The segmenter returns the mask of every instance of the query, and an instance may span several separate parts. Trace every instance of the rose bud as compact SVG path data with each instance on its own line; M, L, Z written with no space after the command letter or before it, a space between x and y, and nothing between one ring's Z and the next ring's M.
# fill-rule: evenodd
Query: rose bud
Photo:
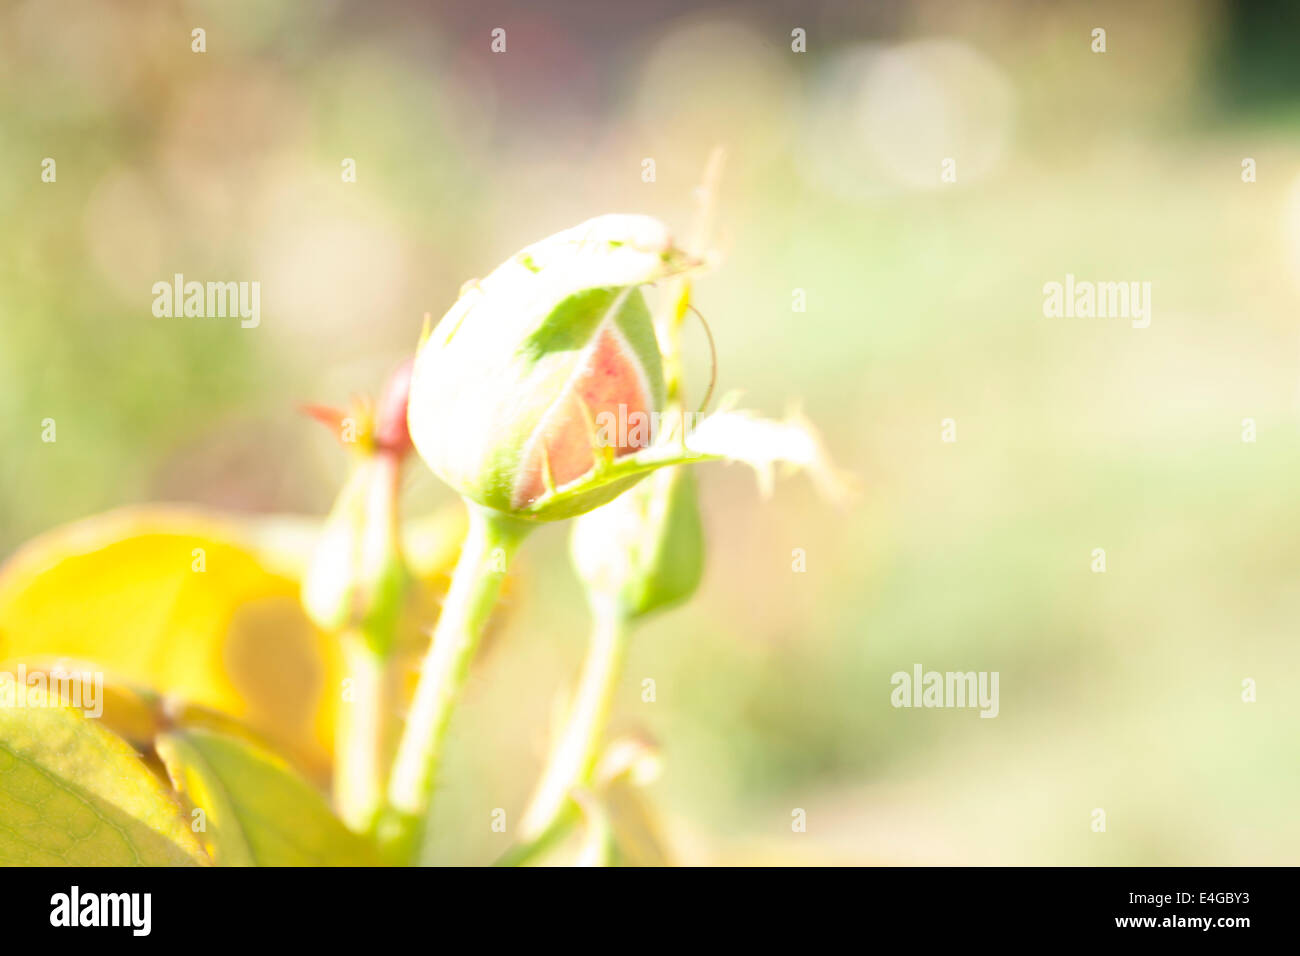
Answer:
M324 630L358 629L377 652L386 653L392 638L408 582L408 574L400 546L398 496L402 463L411 448L405 425L411 366L409 360L392 373L377 408L361 402L347 418L340 412L310 406L309 413L338 430L343 444L354 454L351 472L326 521L303 580L302 601L310 619Z
M394 628L408 580L401 554L396 515L399 463L385 456L370 456L357 462L326 521L303 581L302 599L309 618L318 626L331 632L354 626L377 640L380 635L389 635ZM374 648L386 652L387 645Z
M582 516L574 523L570 551L579 577L592 598L614 600L629 622L688 599L700 584L704 562L704 539L694 475L687 467L675 467L654 472L641 484L607 505Z
M664 225L645 216L609 215L594 219L524 248L481 281L468 283L457 301L420 347L412 379L408 426L415 448L435 473L463 496L498 512L536 520L554 520L580 514L607 502L636 481L639 476L583 484L580 491L564 491L605 463L648 446L648 428L600 427L600 422L653 422L664 401L663 371L653 324L639 286L691 269L696 263L674 246Z
M407 423L407 411L409 400L410 385L414 362L413 358L405 361L390 375L375 411L374 444L378 451L404 458L412 449Z

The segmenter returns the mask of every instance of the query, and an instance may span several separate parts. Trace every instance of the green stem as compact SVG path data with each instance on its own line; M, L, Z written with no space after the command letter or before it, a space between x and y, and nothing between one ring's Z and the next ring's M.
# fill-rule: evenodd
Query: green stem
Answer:
M579 818L578 806L570 800L568 807L561 809L551 826L533 840L515 844L493 863L493 867L516 867L530 865L552 848L559 845L569 834Z
M335 800L341 819L356 832L365 833L370 831L383 804L384 760L387 742L386 709L388 705L388 656L377 651L363 633L350 631L340 636L346 673L351 682L352 699L344 699L338 708L334 773Z
M552 749L546 766L521 823L520 836L525 843L541 842L573 809L570 796L574 788L588 784L595 768L614 693L621 673L628 632L628 617L618 601L604 596L592 596L593 625L592 634L577 689L564 726Z
M486 623L498 595L506 567L522 540L535 525L468 503L470 520L467 535L422 668L416 692L389 779L387 807L377 833L381 848L393 862L410 863L421 848L426 820L450 717Z

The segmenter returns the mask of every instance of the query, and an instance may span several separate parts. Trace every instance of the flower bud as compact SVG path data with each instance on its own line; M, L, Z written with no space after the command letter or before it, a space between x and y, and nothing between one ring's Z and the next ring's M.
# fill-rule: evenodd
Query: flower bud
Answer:
M388 651L402 607L409 576L401 550L398 509L398 497L401 466L410 446L405 424L411 365L408 361L393 373L373 414L366 405L355 412L359 430L352 470L326 521L303 580L302 601L309 618L318 626L331 632L356 627L379 653ZM322 414L329 410L312 409L312 414L328 421L341 413Z
M389 456L379 455L359 460L326 521L303 582L302 601L309 618L322 629L334 631L353 626L373 635L390 635L399 616L408 575L401 554L396 512L398 462Z
M407 422L407 412L409 401L410 384L415 359L408 359L393 372L386 384L376 409L374 419L374 443L376 448L401 458L408 454L412 448Z
M652 321L639 286L690 269L695 262L674 247L663 224L644 216L610 215L595 219L526 247L479 282L471 282L418 352L411 388L409 428L416 449L433 471L463 496L498 511L545 521L570 517L609 501L637 479L625 477L565 495L565 487L587 477L602 463L637 450L636 434L621 428L615 441L601 441L596 422L607 415L621 421L639 415L651 420L664 404L663 370Z
M580 579L591 594L614 598L630 620L684 601L694 593L702 577L704 560L703 533L694 476L687 467L675 467L655 472L636 487L609 504L577 519L571 538L571 555Z

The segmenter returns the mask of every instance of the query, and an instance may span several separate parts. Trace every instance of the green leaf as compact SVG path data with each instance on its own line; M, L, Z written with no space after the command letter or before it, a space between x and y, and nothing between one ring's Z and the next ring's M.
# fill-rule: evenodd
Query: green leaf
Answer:
M591 495L603 489L603 500L610 501L641 477L662 468L714 461L744 462L754 469L764 495L771 492L776 465L808 472L819 492L834 503L845 504L856 494L853 479L835 468L815 428L797 412L782 421L769 420L747 411L730 409L726 400L723 408L705 417L683 438L676 436L663 439L640 451L598 463L587 475L516 510L521 517L553 519L575 516L590 510Z
M582 583L589 592L614 598L630 621L688 599L697 590L704 569L704 540L694 476L689 469L680 467L657 472L613 501L575 519L571 539L571 556Z
M24 706L0 706L0 865L159 866L207 864L207 858L183 816L178 801L126 743L73 708L57 705L28 687Z
M278 757L245 741L203 729L190 729L162 735L156 744L174 784L203 815L205 830L199 834L216 864L226 866L375 866L379 862L369 843L346 829L332 813L319 792Z

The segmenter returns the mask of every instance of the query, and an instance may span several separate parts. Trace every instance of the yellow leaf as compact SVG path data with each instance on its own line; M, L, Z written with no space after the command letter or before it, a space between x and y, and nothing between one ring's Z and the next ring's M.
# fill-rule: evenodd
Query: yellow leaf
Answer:
M70 659L92 663L114 681L153 689L167 697L227 714L250 725L314 776L322 776L328 767L342 667L337 640L312 626L299 604L300 583L322 524L318 519L290 517L236 517L176 506L143 506L110 512L50 531L26 544L0 570L0 661ZM463 509L458 506L405 526L403 548L415 576L445 589L443 573L455 560L464 532ZM418 649L417 625L429 627L434 604L426 587L409 630Z
M177 800L124 742L78 711L30 689L23 706L0 706L0 865L154 866L207 864L208 860L181 813Z
M200 837L215 863L223 866L375 866L378 860L368 842L347 830L331 812L320 794L276 756L244 741L211 731L196 729L165 734L156 743L173 783L204 816Z
M0 572L0 660L33 656L64 657L90 662L122 681L147 686L181 699L233 715L325 766L335 695L323 691L336 683L339 656L333 641L310 625L298 604L298 582L292 576L299 538L305 551L313 538L309 525L285 525L284 546L277 549L270 527L181 509L141 508L113 512L54 530L27 544Z

